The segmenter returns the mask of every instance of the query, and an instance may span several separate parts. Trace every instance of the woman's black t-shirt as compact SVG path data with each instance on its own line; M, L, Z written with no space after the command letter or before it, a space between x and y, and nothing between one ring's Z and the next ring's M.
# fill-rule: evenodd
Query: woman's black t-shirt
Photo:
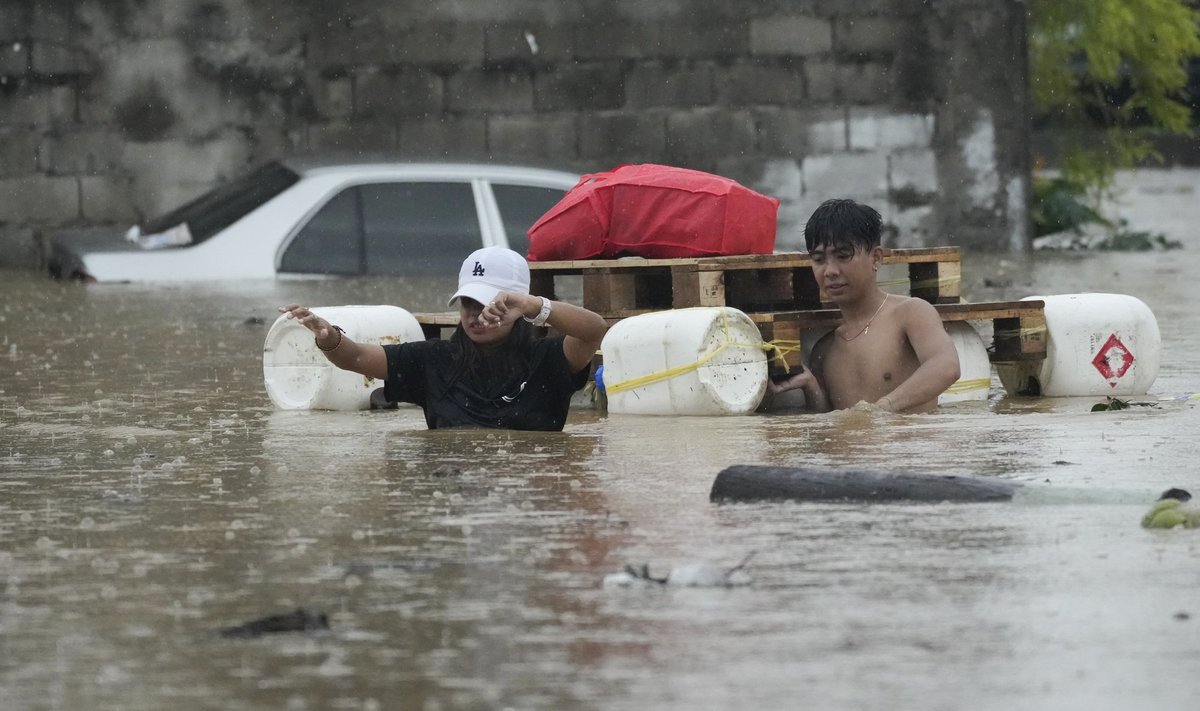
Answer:
M572 394L586 383L589 367L573 374L563 352L563 337L549 337L534 340L529 347L528 370L520 374L504 376L486 373L475 376L466 372L447 387L456 369L453 344L446 340L431 340L383 346L387 358L388 374L384 384L384 394L388 401L412 403L423 407L428 428L481 427L526 430L561 431L564 427Z

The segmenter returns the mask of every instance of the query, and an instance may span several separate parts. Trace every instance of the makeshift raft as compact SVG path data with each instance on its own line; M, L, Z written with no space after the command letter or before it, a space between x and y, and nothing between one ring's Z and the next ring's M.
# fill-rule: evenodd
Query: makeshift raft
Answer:
M582 306L604 317L611 325L626 318L652 312L695 307L729 307L745 312L757 326L764 342L800 342L805 331L827 330L839 326L842 316L816 283L809 254L800 252L674 259L628 259L531 262L531 293L559 300L566 278L582 278ZM957 247L887 250L882 264L907 267L907 294L933 303L943 321L991 321L992 336L987 358L994 364L1019 366L1022 372L1034 372L1047 355L1046 319L1042 300L972 303L960 302L961 254ZM415 313L427 338L440 337L458 324L457 313ZM792 348L770 363L772 376L801 365L802 350Z

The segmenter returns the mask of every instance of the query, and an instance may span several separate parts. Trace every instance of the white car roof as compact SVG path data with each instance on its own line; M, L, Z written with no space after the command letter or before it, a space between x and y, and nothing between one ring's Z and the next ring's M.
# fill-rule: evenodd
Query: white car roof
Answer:
M303 176L324 177L344 175L348 177L360 177L373 174L380 176L445 178L456 179L480 178L490 180L515 180L573 186L579 180L579 175L565 171L534 167L498 164L450 162L406 162L383 159L334 160L326 159L296 158L280 161L285 165Z

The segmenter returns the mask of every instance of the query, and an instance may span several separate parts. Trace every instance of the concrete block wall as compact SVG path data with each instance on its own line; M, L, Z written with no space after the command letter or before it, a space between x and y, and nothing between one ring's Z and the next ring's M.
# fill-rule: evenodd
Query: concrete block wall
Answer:
M1018 0L683 0L591 2L587 0L467 0L446 4L415 0L324 2L312 0L7 0L0 8L0 267L38 268L46 236L60 228L127 224L156 215L268 159L310 153L531 163L591 172L626 162L665 163L720 173L782 200L777 248L802 249L802 225L813 208L826 198L848 196L875 204L888 222L891 246L949 245L1025 249L1029 138L1026 90L1024 4Z

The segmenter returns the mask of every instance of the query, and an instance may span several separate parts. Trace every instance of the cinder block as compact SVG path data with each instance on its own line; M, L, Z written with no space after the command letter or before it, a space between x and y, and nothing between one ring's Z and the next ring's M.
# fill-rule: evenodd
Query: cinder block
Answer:
M484 59L484 26L476 23L410 23L403 27L381 27L339 28L327 31L312 39L308 46L310 67L318 70L372 65L376 66L481 65Z
M41 247L33 229L27 226L8 225L0 224L0 269L40 270L44 263Z
M132 224L138 221L139 217L134 207L131 192L131 181L110 176L85 176L80 178L81 211L83 220L90 223L107 223Z
M752 55L777 55L808 56L829 53L832 49L832 25L830 21L819 17L802 15L783 15L770 17L755 18L750 21L750 50Z
M22 127L6 127L0 129L0 177L27 175L37 170L41 135L37 129Z
M397 145L397 133L394 121L378 120L366 120L340 121L309 125L306 144L309 150L316 153L370 154L395 150Z
M818 111L815 119L809 126L807 130L807 136L810 152L814 154L835 153L847 150L848 145L845 110L840 108L835 109L831 108Z
M862 201L882 201L887 196L887 155L882 152L844 153L807 156L802 163L805 198L819 202L825 199L847 197Z
M857 62L859 63L839 64L837 70L838 84L842 99L847 102L865 104L887 104L891 99L890 67L886 64L877 62Z
M737 62L728 68L717 71L715 80L718 103L728 106L739 106L769 104L789 106L802 105L806 94L803 67L797 62L786 61L782 62Z
M706 63L667 67L656 62L644 62L634 67L626 77L625 92L628 108L705 106L712 103L714 96L712 66Z
M573 47L574 33L570 28L562 25L554 26L539 22L530 23L490 25L485 28L485 64L503 64L526 63L536 65L561 63L574 56Z
M354 91L354 80L351 76L341 75L330 78L324 78L317 72L306 72L306 83L318 117L325 119L340 119L349 117L353 113Z
M578 118L574 113L568 114L503 117L488 118L488 153L499 157L530 158L554 161L565 165L574 159L576 155Z
M854 0L852 5L843 0L808 0L807 4L813 13L822 16L832 16L844 13L851 9L856 13L862 15L875 15L897 12L897 0ZM982 3L991 3L993 0L939 0L939 6L968 4L975 5ZM902 2L902 6L910 3Z
M850 107L848 121L849 146L850 150L873 150L883 148L920 148L929 147L932 142L934 123L933 115L928 114L906 113L894 113L879 109Z
M754 153L756 148L756 131L753 117L749 111L731 111L723 109L703 109L693 111L672 113L667 120L667 158L672 164L689 166L712 165L722 157L737 156Z
M407 64L438 64L481 65L485 57L485 24L472 22L436 22L415 24L399 30L389 30L392 41L388 46L390 59Z
M476 117L454 117L445 115L436 117L409 118L400 120L398 127L398 150L402 155L425 158L477 159L487 155L486 124L484 119Z
M28 43L16 39L12 40L0 40L0 77L23 77L28 73L30 64L30 52Z
M654 24L641 24L610 21L595 23L582 23L571 28L573 56L585 60L598 60L615 58L626 59L642 59L665 56L664 45L668 44L661 35L662 28Z
M758 152L767 156L800 158L808 152L807 130L812 120L811 114L803 110L772 107L754 109L753 113L758 135Z
M39 154L39 166L42 170L51 174L91 174L108 172L121 167L123 136L103 129L82 130L62 132L45 138L42 142Z
M887 224L895 236L886 244L891 248L919 248L939 245L935 232L936 226L936 214L932 207L928 205L908 208L889 203Z
M32 23L33 7L33 2L10 2L0 3L0 38L8 39L27 36Z
M358 117L423 115L440 111L444 104L444 91L442 79L428 71L412 69L392 72L365 71L356 75L354 79L354 115Z
M191 181L168 183L159 183L140 178L135 178L131 191L134 203L133 207L137 214L149 218L164 215L170 211L197 198L214 187L214 183L207 183Z
M714 16L707 21L692 14L692 23L682 32L678 17L660 23L657 33L661 40L658 55L665 57L699 59L744 56L750 52L751 26L749 19ZM693 3L686 9L690 12L697 12L697 4Z
M913 32L912 23L905 17L890 13L886 15L868 16L843 15L835 19L835 28L836 48L838 52L857 54L871 54L875 55L896 52Z
M139 190L146 185L176 185L188 183L207 186L241 175L248 164L248 139L237 131L232 130L203 142L168 140L152 142L125 142L120 144L122 151L121 163L136 180Z
M481 112L531 112L533 108L533 92L532 79L527 75L499 71L467 70L451 76L447 82L445 108L450 111Z
M619 162L649 162L660 161L665 152L666 132L666 119L663 113L643 111L634 113L616 112L589 113L581 115L580 152L582 158L596 160L603 164L614 165Z
M258 119L242 127L257 139L248 146L247 166L256 166L283 156L297 155L305 152L305 130L298 126L289 126L269 117Z
M75 88L67 86L55 86L51 87L35 84L28 84L21 87L17 94L0 99L0 126L35 126L46 128L75 121L77 103Z
M63 225L78 219L80 211L79 189L77 179L70 177L50 177L34 174L0 179L0 223L9 222L20 224Z
M550 70L536 74L534 78L534 106L539 111L583 110L588 111L616 109L625 105L625 82L619 62L612 61L581 64L569 63L557 66Z
M803 66L803 71L806 83L807 100L814 102L830 102L834 100L838 87L839 78L837 63L828 60L806 59Z
M909 190L921 194L933 194L940 190L940 184L938 178L936 153L931 149L909 149L892 152L889 158L889 192L900 190Z
M75 22L74 13L76 4L71 2L35 2L29 3L32 5L27 34L34 39L41 40L47 40L66 43L71 39L72 29Z
M30 72L36 76L55 77L86 75L94 73L96 63L87 53L75 47L43 40L34 40L30 49Z

